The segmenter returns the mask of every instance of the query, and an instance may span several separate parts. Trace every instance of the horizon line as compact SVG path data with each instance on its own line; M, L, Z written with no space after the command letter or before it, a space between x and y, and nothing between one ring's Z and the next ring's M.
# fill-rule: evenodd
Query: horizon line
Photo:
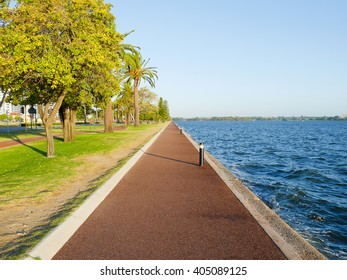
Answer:
M184 117L178 117L176 116L171 118L174 119L192 119L199 118L203 119L222 118L268 118L347 118L347 114L343 114L341 115L327 115L313 116L308 115L294 116L296 115L288 116L283 115L273 116L261 116L257 115L241 116L234 115L234 116L204 116Z

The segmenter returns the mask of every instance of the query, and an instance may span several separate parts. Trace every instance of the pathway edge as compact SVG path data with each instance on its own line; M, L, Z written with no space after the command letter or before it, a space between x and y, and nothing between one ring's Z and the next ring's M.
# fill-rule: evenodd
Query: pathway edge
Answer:
M145 144L128 160L124 166L120 169L107 181L83 202L82 205L73 212L58 226L54 229L27 253L27 257L23 260L31 260L36 259L47 260L51 260L54 256L63 246L83 223L85 222L92 213L117 185L120 181L142 156L146 151L155 141L171 122L169 122Z

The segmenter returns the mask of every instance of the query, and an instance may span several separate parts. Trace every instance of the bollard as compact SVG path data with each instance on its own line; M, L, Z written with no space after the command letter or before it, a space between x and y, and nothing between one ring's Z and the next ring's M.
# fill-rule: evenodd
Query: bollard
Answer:
M182 128L180 128L180 135L182 135Z
M202 143L200 143L199 148L199 166L203 166L204 164L204 144Z

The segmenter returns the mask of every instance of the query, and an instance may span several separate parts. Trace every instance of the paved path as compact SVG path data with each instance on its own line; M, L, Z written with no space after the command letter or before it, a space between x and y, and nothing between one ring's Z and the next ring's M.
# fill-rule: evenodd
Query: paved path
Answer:
M284 259L285 257L254 219L207 163L202 167L198 166L198 154L196 150L184 135L180 135L178 129L171 123L110 194L99 206L56 255L54 259L187 259Z

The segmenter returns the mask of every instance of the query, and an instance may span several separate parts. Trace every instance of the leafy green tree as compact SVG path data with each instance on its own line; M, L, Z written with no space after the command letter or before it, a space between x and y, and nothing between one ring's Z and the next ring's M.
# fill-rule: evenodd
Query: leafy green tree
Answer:
M167 101L161 98L159 99L158 108L158 112L159 118L161 121L165 121L170 120L170 117L168 103Z
M147 81L151 87L155 87L155 80L158 78L156 68L154 67L147 67L149 60L145 61L137 50L130 53L126 53L124 58L126 62L126 66L124 70L125 77L128 77L128 81L133 81L134 99L135 128L140 125L139 113L140 109L139 108L139 86L142 80Z
M11 1L9 0L0 0L0 8L8 7Z
M122 89L118 95L117 94L117 98L116 105L118 109L118 113L119 113L126 118L126 122L128 126L131 122L132 117L134 110L134 102L133 104L134 98L134 94L132 85L130 81L126 82L124 82L123 85Z
M121 91L118 95L115 104L116 109L117 107L117 112L120 116L118 118L126 117L126 123L130 124L132 119L134 115L134 94L133 87L132 83L129 81L124 83ZM157 104L158 96L147 88L140 88L139 91L139 97L140 119L142 121L149 120L153 121L158 119L158 109Z
M87 104L83 104L77 108L77 115L76 113L77 120L83 120L84 123L87 124L87 119L88 115L92 114L93 111L92 110L91 106Z
M7 80L1 73L3 73L5 69L1 68L1 64L0 66L0 91L2 94L2 96L0 100L0 109L8 96L9 90L8 92ZM0 0L0 9L2 9L9 6L10 0ZM4 18L2 18L1 12L0 14L0 28L3 28L6 24L6 22Z
M2 7L0 13L1 24L0 33L0 86L9 89L15 102L39 104L39 112L44 125L47 137L47 157L55 157L53 137L51 128L56 115L65 98L69 97L69 102L76 103L94 98L100 102L110 99L113 90L120 86L114 74L121 66L120 58L115 50L123 38L115 29L114 17L110 12L110 5L105 4L103 0L48 0L44 1L36 0L20 0L15 8Z
M139 97L140 115L140 119L141 121L150 120L152 121L157 119L157 115L158 109L157 104L158 96L147 88L143 88L139 89Z
M0 121L4 121L3 122L7 120L8 118L6 114L1 114L0 117Z

